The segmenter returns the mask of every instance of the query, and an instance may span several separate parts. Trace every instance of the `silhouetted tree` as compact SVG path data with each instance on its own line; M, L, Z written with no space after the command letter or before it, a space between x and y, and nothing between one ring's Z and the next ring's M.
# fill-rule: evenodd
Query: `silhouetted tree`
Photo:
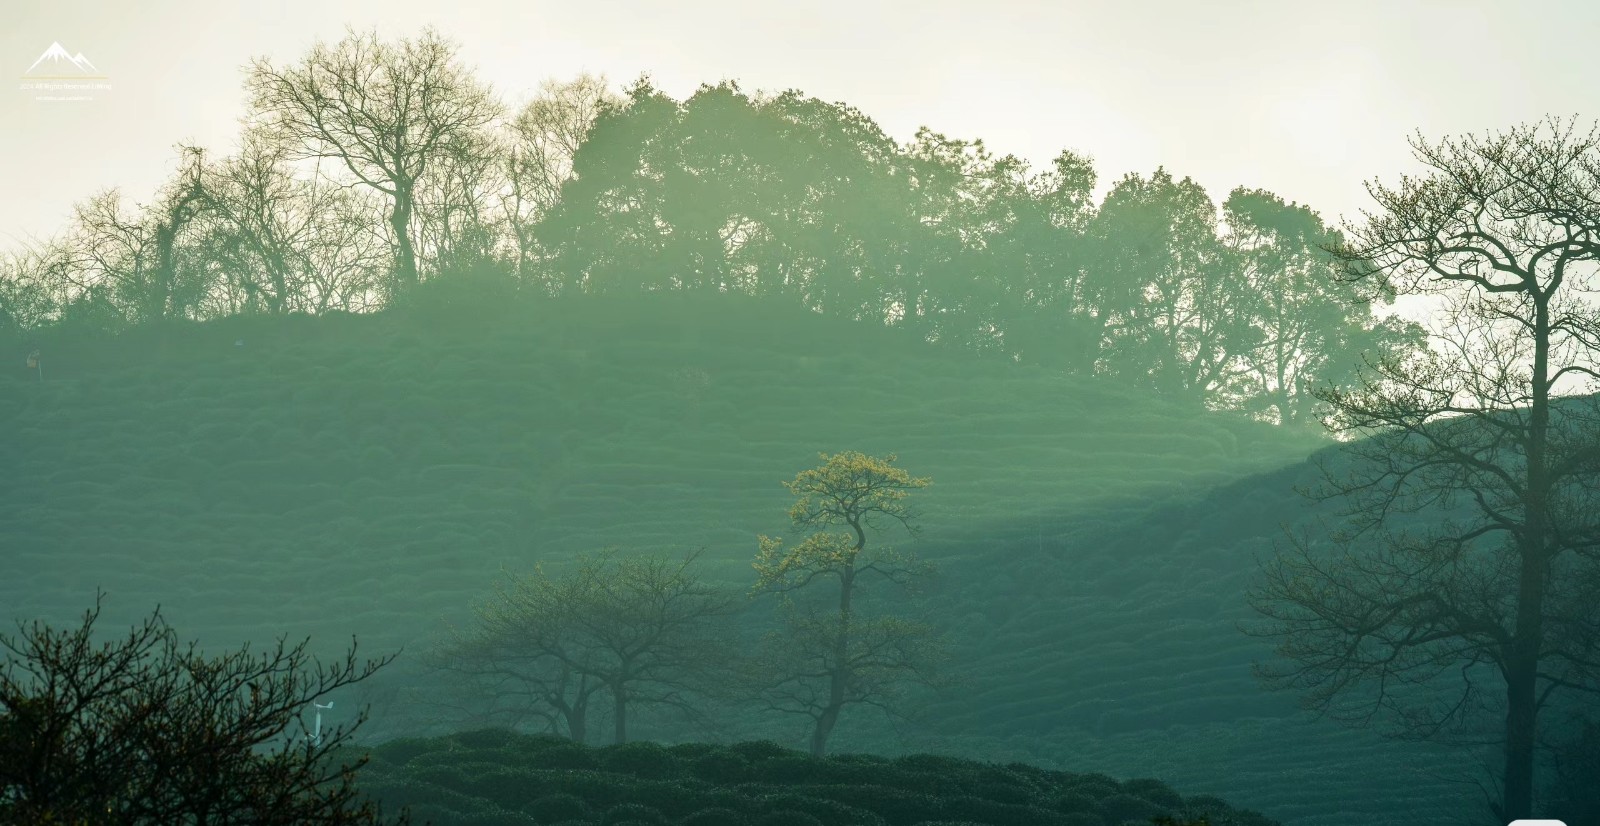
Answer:
M181 147L182 161L175 179L164 186L151 204L126 209L119 191L111 188L75 206L72 228L63 243L72 260L61 274L75 281L79 292L101 287L131 322L152 322L188 317L201 303L207 290L202 268L188 256L183 237L205 205L203 151L193 147Z
M1316 395L1333 410L1337 428L1366 438L1347 447L1348 464L1328 465L1322 496L1343 503L1349 526L1332 536L1336 554L1299 539L1270 564L1252 601L1271 622L1262 632L1278 636L1284 663L1261 669L1271 685L1304 690L1310 706L1362 721L1383 714L1400 723L1400 734L1423 737L1449 735L1483 712L1500 715L1504 761L1496 817L1506 820L1533 816L1537 720L1554 696L1600 693L1600 600L1600 402L1592 394L1596 388L1600 313L1590 296L1600 284L1600 140L1555 120L1482 137L1411 142L1428 175L1403 179L1399 187L1368 186L1379 207L1342 250L1348 278L1362 285L1443 300L1429 351L1373 359L1350 388L1324 387ZM1460 689L1439 697L1444 674Z
M815 531L788 549L780 538L759 537L756 593L775 593L784 597L786 628L769 636L753 677L761 698L770 710L809 717L813 722L810 753L821 757L845 707L864 703L895 713L904 687L913 683L933 684L944 646L942 638L925 624L892 613L867 611L857 600L869 574L908 589L932 574L932 566L886 545L867 541L893 522L915 532L911 512L904 501L909 492L932 484L892 465L896 456L875 457L851 451L822 456L823 465L802 472L785 485L798 497L789 514L796 529Z
M1097 311L1103 340L1097 371L1135 380L1166 394L1204 401L1237 380L1239 354L1258 343L1258 334L1251 324L1254 296L1224 254L1217 233L1215 206L1202 188L1188 177L1178 182L1163 168L1147 179L1130 173L1113 187L1098 210L1092 230L1097 252L1086 288Z
M568 82L546 81L539 94L525 104L504 130L498 155L506 185L500 196L500 212L513 245L512 272L526 278L539 253L533 230L538 221L559 203L562 186L572 177L573 160L603 109L620 107L625 101L609 91L605 77L583 74ZM558 292L559 284L545 283L546 292Z
M396 248L395 273L399 290L417 282L419 274L415 221L420 187L428 185L426 177L448 170L452 154L472 153L480 134L500 113L499 103L457 61L456 47L430 28L417 38L390 43L379 41L375 32L360 34L352 31L336 45L317 44L298 65L279 69L263 58L252 61L246 83L257 119L291 147L296 158L329 158L344 164L356 181L389 197L389 222Z
M1281 425L1316 423L1314 389L1323 385L1350 387L1366 353L1376 360L1421 348L1424 336L1421 326L1395 318L1375 318L1371 307L1394 298L1382 291L1367 297L1353 284L1338 278L1342 262L1331 252L1344 238L1306 207L1286 203L1268 191L1237 188L1222 206L1228 231L1223 240L1229 256L1226 264L1242 276L1236 286L1252 298L1247 304L1256 344L1239 351L1240 369L1232 374L1232 381L1213 389L1214 404L1246 410Z
M313 740L299 716L307 704L366 678L394 658L357 664L354 645L342 665L308 664L304 642L287 651L281 638L274 650L255 656L247 648L212 659L180 645L158 610L120 641L96 644L93 635L101 599L78 628L62 632L39 622L21 628L20 637L0 635L5 662L0 674L0 822L48 824L181 824L185 823L354 824L382 822L375 805L359 800L353 774L366 760L335 766L329 755L347 741L365 714L352 727L334 727Z
M473 629L456 635L438 651L445 665L462 674L505 677L504 689L519 693L553 721L559 719L574 740L585 739L590 698L602 688L611 698L615 743L626 743L629 709L642 705L666 706L694 714L696 694L708 688L729 657L718 622L734 613L736 602L730 595L693 577L690 571L698 553L677 560L662 556L623 556L607 551L580 557L574 570L565 576L551 576L539 565L531 576L508 575L491 597L475 607Z

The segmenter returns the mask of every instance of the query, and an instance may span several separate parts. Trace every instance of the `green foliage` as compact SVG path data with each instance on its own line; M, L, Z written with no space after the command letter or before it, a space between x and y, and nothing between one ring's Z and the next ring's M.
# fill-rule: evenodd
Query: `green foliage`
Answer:
M608 809L598 823L602 826L617 826L626 823L663 824L665 819L660 811L645 805L640 804L626 803Z
M682 820L682 826L746 826L747 819L736 810L718 807L706 809L694 813Z
M597 752L600 769L653 780L673 779L686 775L686 770L679 758L662 745L647 741L637 741L603 748Z
M1159 780L1150 778L1137 778L1120 782L1121 791L1171 809L1175 809L1184 805L1184 798L1165 783Z
M489 763L488 756L514 754L498 747L470 749L453 736L429 740L434 750L411 759L406 782L384 777L372 789L388 806L409 802L415 784L416 802L486 819L514 811L539 823L572 822L675 824L679 826L718 826L725 823L815 823L824 826L909 826L931 822L956 822L995 826L1105 826L1172 813L1166 807L1121 790L1095 796L1083 791L1060 794L1051 780L1063 777L1025 764L998 765L929 755L909 755L896 758L858 754L818 759L756 741L726 745L684 744L670 748L575 747L601 754L645 753L653 759L631 763L613 762L604 770L555 771ZM660 755L695 754L697 762L720 756L747 762L754 769L783 769L766 778L740 782L711 780L685 775L666 781L645 779L634 770L655 773ZM1217 825L1232 823L1264 826L1271 822L1210 797L1198 796L1181 810L1183 817L1206 815ZM1078 788L1106 792L1111 779L1102 775L1077 775ZM1147 778L1127 784L1155 796L1169 799L1165 785ZM473 736L492 744L498 739L475 732ZM455 762L430 759L437 753Z
M576 770L597 769L601 767L600 761L592 750L581 745L570 742L553 745L536 752L529 760L531 766L542 769L567 770Z
M551 823L563 821L586 820L591 816L592 810L582 799L572 794L556 793L539 797L523 806L521 810L542 822Z
M751 761L740 754L729 751L720 750L695 757L689 772L696 778L720 785L734 785L754 779Z
M754 821L754 826L826 826L823 821L812 815L802 812L791 810L780 810L765 813L757 817Z
M1167 807L1127 792L1110 795L1100 800L1097 809L1108 824L1122 824L1128 821L1147 822L1155 818L1171 816L1173 812Z

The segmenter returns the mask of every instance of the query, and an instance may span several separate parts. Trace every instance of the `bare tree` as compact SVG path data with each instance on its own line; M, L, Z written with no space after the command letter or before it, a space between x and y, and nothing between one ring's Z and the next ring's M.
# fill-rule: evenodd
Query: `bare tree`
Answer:
M353 645L343 664L318 664L306 658L304 642L288 650L280 638L276 648L257 656L246 648L212 659L180 646L158 610L119 642L95 644L93 633L101 599L76 630L58 631L38 622L21 627L21 637L0 636L6 667L0 671L0 820L9 823L173 824L178 823L349 824L382 822L375 806L361 800L352 782L365 757L350 765L334 765L333 756L365 718L364 712L353 726L309 733L300 716L305 705L370 676L393 657L358 665Z
M387 244L374 217L377 205L366 191L355 191L327 179L317 168L298 175L286 146L257 130L247 130L237 153L207 168L205 226L200 244L207 262L221 269L212 288L223 292L221 312L230 313L258 307L274 314L296 310L312 312L364 304L350 296L369 292L377 286L377 275L386 264Z
M533 617L528 609L512 610L521 581L510 576L497 586L494 596L475 607L476 621L467 628L448 627L447 639L424 653L423 664L431 674L426 690L408 692L416 703L432 708L432 716L446 715L470 726L500 725L516 730L533 723L545 732L564 735L578 743L588 743L590 701L605 685L589 674L576 671L570 664L577 645L571 626L558 622L529 627Z
M457 60L456 47L430 27L419 38L390 43L379 41L375 31L363 34L352 31L335 46L318 43L299 65L279 69L263 57L253 60L246 81L254 109L267 126L289 142L298 157L330 158L344 164L357 181L387 196L390 202L389 221L396 247L395 274L401 290L419 279L414 221L419 187L433 170L497 117L501 108L486 86L480 85Z
M29 331L38 329L58 319L62 311L75 296L68 270L72 267L69 251L58 239L30 243L0 254L0 331Z
M699 553L678 560L663 556L624 557L611 550L581 557L572 573L556 578L539 568L528 578L510 574L492 597L475 608L477 630L443 649L457 670L478 675L499 675L520 683L519 691L558 715L573 739L582 739L592 692L602 688L611 699L615 743L626 743L629 709L643 705L663 706L694 714L696 695L707 689L728 658L718 621L735 613L736 599L721 590L696 580L689 572Z
M125 312L137 321L155 321L188 315L200 302L206 288L199 271L183 258L182 237L206 204L203 186L204 151L197 147L180 147L183 159L176 178L163 187L152 204L126 209L118 189L109 189L75 206L73 229L65 242L75 258L68 270L81 290L103 285L113 293Z
M500 179L503 167L496 154L501 150L488 132L471 134L451 145L417 191L419 255L434 273L465 270L490 262L493 256L496 195L504 189L504 183Z
M532 226L559 201L562 184L572 176L572 160L601 112L607 106L623 106L624 99L610 91L605 77L583 74L568 82L549 80L542 85L540 94L525 104L505 129L500 156L504 167L505 186L501 196L501 210L515 248L514 271L520 276L526 276L536 251Z
M1368 438L1349 445L1342 463L1327 463L1321 497L1339 502L1348 521L1326 549L1298 538L1271 563L1252 601L1270 622L1257 632L1278 636L1285 661L1261 667L1269 685L1302 689L1311 707L1361 721L1384 715L1406 736L1437 737L1468 730L1483 713L1497 714L1504 760L1500 794L1489 803L1501 820L1533 816L1537 720L1557 697L1600 693L1600 607L1592 590L1600 574L1600 405L1591 394L1596 388L1600 316L1593 299L1600 256L1600 140L1553 120L1482 137L1411 142L1428 175L1403 179L1398 188L1368 185L1379 206L1342 250L1349 280L1443 301L1428 352L1370 360L1355 386L1320 391L1343 432Z

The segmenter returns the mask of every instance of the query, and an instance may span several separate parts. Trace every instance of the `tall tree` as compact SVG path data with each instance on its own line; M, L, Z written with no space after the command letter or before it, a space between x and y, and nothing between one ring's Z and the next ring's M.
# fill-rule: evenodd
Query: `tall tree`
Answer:
M1163 393L1201 401L1237 379L1237 354L1256 343L1250 320L1254 296L1240 283L1239 274L1227 259L1218 240L1216 208L1201 186L1187 178L1178 181L1162 168L1147 179L1131 173L1111 188L1095 217L1093 232L1097 252L1087 287L1096 306L1103 339L1099 371L1143 382Z
M582 74L570 81L545 81L539 94L527 102L504 129L500 158L506 185L500 196L500 210L514 248L513 273L526 277L538 252L533 226L559 202L562 186L572 177L573 161L602 110L623 106L624 101L609 90L605 76ZM559 288L544 273L547 292Z
M1349 527L1333 535L1336 554L1301 540L1279 554L1253 598L1286 660L1262 669L1270 685L1303 689L1313 708L1397 719L1404 734L1439 737L1483 713L1497 714L1504 759L1495 811L1501 821L1535 815L1535 750L1540 712L1563 696L1600 694L1600 608L1592 589L1600 579L1600 406L1593 394L1599 382L1600 311L1589 297L1600 284L1600 135L1553 120L1480 137L1411 142L1428 174L1404 178L1398 186L1368 185L1378 207L1342 250L1349 278L1358 283L1441 301L1428 352L1372 360L1352 388L1325 388L1318 393L1347 434L1367 437L1350 445L1343 472L1329 466L1323 495L1343 504Z
M363 34L352 31L336 45L318 43L298 65L279 68L263 57L252 61L246 83L255 115L293 147L297 157L331 158L344 165L356 181L385 195L390 201L388 220L396 243L395 272L397 289L404 289L420 279L414 222L419 186L455 152L468 151L478 134L500 114L500 106L487 87L478 83L458 60L455 46L430 28L417 38L390 43L379 40L375 31Z
M844 709L866 703L894 713L908 683L932 684L943 649L943 639L924 623L860 604L866 580L877 577L908 589L930 576L933 566L872 539L893 522L914 533L913 515L905 501L909 493L932 483L893 466L896 456L875 457L848 450L831 456L822 453L823 465L803 471L785 486L798 498L788 514L795 528L810 534L788 549L780 538L759 537L756 592L781 595L787 615L787 629L770 636L756 679L763 699L772 710L812 719L811 753L821 757Z
M1396 318L1376 318L1372 308L1390 303L1394 297L1382 291L1366 296L1356 285L1338 278L1341 263L1331 251L1343 243L1343 236L1305 206L1287 203L1269 191L1236 188L1222 206L1227 232L1222 241L1242 279L1234 283L1252 296L1250 321L1258 332L1257 343L1239 354L1243 368L1234 383L1217 389L1215 401L1221 406L1240 408L1281 425L1316 423L1313 390L1325 384L1347 388L1354 379L1364 352L1379 360L1421 347L1424 333L1419 325Z

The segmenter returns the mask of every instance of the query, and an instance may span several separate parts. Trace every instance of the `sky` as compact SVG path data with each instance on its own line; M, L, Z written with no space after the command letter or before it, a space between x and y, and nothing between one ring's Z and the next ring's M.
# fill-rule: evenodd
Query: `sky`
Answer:
M1044 166L1064 148L1093 157L1103 189L1128 172L1149 173L1159 166L1199 181L1219 204L1235 186L1260 187L1316 209L1326 220L1357 220L1370 203L1363 184L1419 171L1406 140L1491 131L1553 115L1591 118L1600 70L1600 4L1588 0L1308 2L1121 0L1090 2L1030 0L810 0L806 2L493 0L489 2L284 0L263 4L208 0L0 3L0 248L61 231L74 203L113 185L143 203L178 166L178 142L200 143L217 156L230 152L246 107L242 70L253 56L281 63L297 61L319 40L337 41L348 27L403 38L432 25L458 44L460 57L511 106L530 98L543 80L604 73L618 88L648 71L658 87L681 100L701 84L735 79L747 91L792 89L858 107L897 139L908 139L923 125ZM22 74L54 43L91 60L110 86L81 101L40 101L22 87Z

